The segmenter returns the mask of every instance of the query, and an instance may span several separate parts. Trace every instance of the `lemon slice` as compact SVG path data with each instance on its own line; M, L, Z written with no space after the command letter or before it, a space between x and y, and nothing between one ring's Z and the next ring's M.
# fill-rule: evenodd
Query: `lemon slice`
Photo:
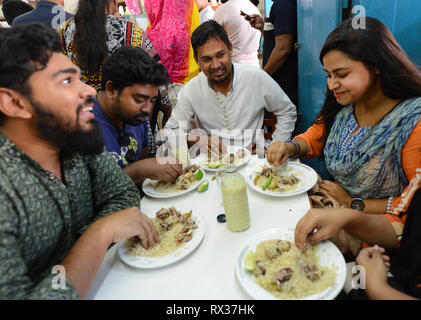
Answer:
M211 169L215 169L219 167L220 167L221 163L219 162L210 162L209 164L208 162L208 167Z
M195 171L194 176L196 179L197 180L201 180L203 178L203 174L202 170L198 169L200 170Z
M256 267L256 262L255 255L253 251L249 251L245 256L244 261L244 266L245 270L250 271L254 271Z
M208 190L209 182L210 181L206 179L198 188L198 192L206 192L204 191Z

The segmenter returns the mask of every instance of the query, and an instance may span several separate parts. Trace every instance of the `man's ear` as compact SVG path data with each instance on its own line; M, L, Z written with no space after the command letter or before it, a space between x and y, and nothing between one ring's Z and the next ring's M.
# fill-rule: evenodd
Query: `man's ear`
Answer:
M117 95L118 95L118 90L117 90L113 87L112 82L111 80L110 80L106 82L105 87L105 91L107 98L113 101L115 100Z
M13 118L29 119L32 118L31 107L29 101L25 98L19 93L13 90L5 88L0 88L0 111L8 117Z

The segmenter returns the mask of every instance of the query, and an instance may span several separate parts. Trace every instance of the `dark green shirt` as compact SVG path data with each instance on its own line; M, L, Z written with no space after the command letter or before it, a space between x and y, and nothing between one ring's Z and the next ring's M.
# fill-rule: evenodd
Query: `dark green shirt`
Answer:
M47 171L9 140L0 133L0 299L79 299L78 294L67 280L65 289L53 289L52 284L58 273L52 273L53 266L60 264L80 235L94 221L110 213L131 207L140 205L140 196L136 187L128 176L124 174L108 151L96 156L62 155L62 165L63 181L58 180L55 175Z

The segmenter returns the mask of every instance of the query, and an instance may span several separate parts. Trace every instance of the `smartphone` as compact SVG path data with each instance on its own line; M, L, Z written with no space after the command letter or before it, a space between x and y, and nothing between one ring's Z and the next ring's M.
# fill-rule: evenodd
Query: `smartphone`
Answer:
M251 20L251 16L245 13L241 10L240 11L240 15L244 16L246 20L249 20L247 21Z

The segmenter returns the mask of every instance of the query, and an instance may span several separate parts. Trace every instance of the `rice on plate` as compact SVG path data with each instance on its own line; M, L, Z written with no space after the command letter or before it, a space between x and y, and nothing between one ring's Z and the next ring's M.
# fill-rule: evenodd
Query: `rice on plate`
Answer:
M159 181L154 185L154 190L161 193L175 193L180 191L189 189L189 188L198 183L198 182L203 175L203 172L199 177L197 174L200 170L200 167L196 165L191 165L183 168L183 173L177 177L177 179L173 181Z
M253 274L253 280L259 285L276 297L282 299L299 299L311 295L319 293L330 287L335 283L336 273L335 268L331 268L319 265L318 246L310 247L302 251L297 248L294 243L287 240L271 239L259 243L254 254L254 259L255 263L254 270L250 270Z
M155 247L147 249L143 248L138 239L131 239L126 242L126 246L128 250L126 254L129 256L156 257L162 257L179 249L192 239L194 232L197 228L196 222L191 218L192 211L182 214L173 207L168 209L162 208L156 213L156 217L152 219L154 225L157 230L160 237L160 242Z

